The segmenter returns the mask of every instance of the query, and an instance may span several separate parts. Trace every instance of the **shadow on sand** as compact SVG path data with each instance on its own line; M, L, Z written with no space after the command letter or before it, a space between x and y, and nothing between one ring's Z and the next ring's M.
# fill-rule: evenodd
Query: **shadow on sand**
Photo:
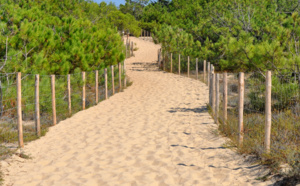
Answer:
M168 112L172 113L181 112L189 112L200 113L204 113L208 111L206 107L207 106L201 106L203 107L193 108L178 108L180 107L175 108L171 108Z

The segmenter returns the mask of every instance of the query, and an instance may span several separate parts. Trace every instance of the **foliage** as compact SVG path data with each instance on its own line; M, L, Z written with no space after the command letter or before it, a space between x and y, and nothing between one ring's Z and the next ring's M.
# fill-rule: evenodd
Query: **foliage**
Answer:
M273 0L269 1L245 0L208 1L202 0L192 1L174 0L152 3L145 7L141 20L154 26L153 30L157 30L156 35L160 43L164 43L163 39L158 35L179 34L184 33L192 36L193 41L190 53L197 57L208 60L221 69L232 71L253 71L251 70L263 71L267 69L277 71L275 72L290 71L300 73L299 43L300 23L300 19L298 13L300 9L299 2L295 0L291 1L277 1ZM171 47L163 45L164 48L174 48L177 50L182 50L174 42L170 42ZM165 29L167 27L172 29Z
M112 4L106 5L104 2L99 5L91 1L77 0L65 0L61 1L55 0L36 1L30 0L16 0L12 1L4 0L0 0L1 7L0 12L0 58L3 66L1 73L15 72L47 74L66 74L74 72L77 68L83 71L90 71L103 68L106 66L116 64L124 59L124 55L122 51L124 48L122 38L118 32L127 29L136 35L140 33L140 29L136 20L131 15L122 13ZM5 64L6 54L7 49L7 60ZM6 40L8 40L8 44L6 47Z
M143 12L143 8L146 6L149 1L150 0L126 0L126 1L125 5L120 4L120 11L124 13L125 14L130 14L134 16L135 18L135 19L139 20Z

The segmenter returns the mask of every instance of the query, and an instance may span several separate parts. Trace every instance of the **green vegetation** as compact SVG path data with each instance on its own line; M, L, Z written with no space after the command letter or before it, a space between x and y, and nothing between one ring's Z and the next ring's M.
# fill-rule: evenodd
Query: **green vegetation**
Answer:
M163 0L159 1L146 6L140 19L142 23L143 28L152 30L155 34L156 39L162 44L165 51L172 52L176 52L180 51L184 55L188 55L211 61L218 69L233 71L251 71L255 70L262 71L266 69L276 71L282 73L288 71L300 73L299 42L300 24L300 19L298 14L300 9L299 2L295 0L289 1L282 0L278 1L273 0L269 1L247 0L248 1L240 0L236 1L230 0L223 1L187 0L175 0L171 1Z
M0 57L2 64L0 70L1 73L19 72L34 74L65 74L72 73L77 69L84 71L100 70L107 66L116 64L124 60L124 44L119 32L127 30L136 35L140 34L140 29L138 23L132 15L128 14L124 14L111 4L107 5L104 2L99 5L91 1L77 0L47 0L43 1L23 0L0 0L1 7L0 12ZM6 58L6 49L7 51L7 61Z
M220 102L219 123L219 132L230 139L224 146L235 147L240 154L249 154L253 155L263 164L268 165L271 169L271 173L259 179L264 180L269 179L272 175L280 173L292 180L296 180L300 175L299 157L300 153L300 105L299 103L300 99L298 82L295 78L272 75L272 112L271 147L271 152L267 154L264 150L264 140L265 134L264 130L265 118L265 78L258 72L253 72L249 73L245 73L245 90L244 113L244 137L243 146L238 146L238 73L228 73L228 118L226 124L223 123L223 106ZM181 55L181 75L187 76L187 56ZM174 52L172 56L173 62L173 72L178 74L178 54ZM164 58L165 70L170 72L170 54L167 52ZM190 78L196 78L194 74L195 58L190 58ZM282 172L282 166L287 167L289 171ZM221 101L222 99L222 79L220 85ZM210 106L208 105L209 114L214 115L211 110ZM199 74L198 79L203 80L203 74ZM198 66L202 69L203 65L201 61ZM284 182L289 182L286 178Z
M300 2L296 0L270 0L266 1L250 0L228 0L222 1L192 0L160 0L151 3L147 0L126 0L126 5L121 5L119 10L112 4L100 3L99 5L89 0L46 0L42 1L30 0L0 0L0 42L1 104L4 109L1 113L0 141L4 143L15 143L17 138L15 120L15 72L22 72L24 84L22 88L23 96L23 118L27 121L33 121L34 105L34 76L29 74L41 74L41 102L42 135L51 123L51 95L49 74L56 74L57 103L58 121L70 116L67 109L66 74L71 74L72 100L72 110L74 114L81 110L81 90L82 86L81 71L87 71L87 107L95 105L94 70L99 70L100 90L103 85L103 69L124 60L125 49L121 35L122 31L127 31L138 37L142 28L152 32L153 40L162 45L164 60L168 60L172 52L174 61L178 61L178 54L182 55L180 68L184 73L187 69L187 56L191 56L191 64L194 68L196 56L201 61L206 60L214 65L217 71L244 72L256 72L260 75L248 77L246 83L248 87L246 94L247 100L245 104L246 111L244 116L245 128L244 145L237 150L241 153L254 154L276 171L281 163L288 163L291 168L290 176L299 177L300 171L300 143L300 127L299 120L300 99L299 95L300 89ZM272 105L273 118L272 127L272 148L270 154L264 154L263 150L264 122L264 75L266 70L273 70ZM227 125L220 125L220 131L226 136L230 138L233 145L237 145L237 118L236 97L232 96ZM25 142L38 138L34 135L34 128L30 125L25 127ZM174 72L179 68L177 63L173 63ZM5 146L1 153L10 151ZM112 72L108 69L108 78ZM108 85L111 90L111 78ZM119 83L116 75L115 84ZM170 69L170 63L165 68Z
M18 137L16 121L16 72L22 72L22 113L25 143L39 138L35 133L34 120L35 104L34 100L35 74L40 74L40 100L41 136L45 135L52 122L51 91L50 74L55 74L57 122L64 120L82 109L82 82L81 72L86 70L86 108L95 105L95 70L99 70L99 101L104 100L104 68L108 68L108 79L109 97L112 91L110 66L115 65L115 89L118 93L118 71L116 65L125 59L125 48L122 36L122 31L128 31L137 37L140 33L139 22L130 14L120 12L115 5L103 3L97 4L89 0L47 0L43 1L27 0L0 0L0 105L0 143L4 145L0 149L2 158L11 153L17 146ZM72 114L70 115L68 111L67 84L67 74L71 74L72 108ZM121 76L124 80L124 71Z

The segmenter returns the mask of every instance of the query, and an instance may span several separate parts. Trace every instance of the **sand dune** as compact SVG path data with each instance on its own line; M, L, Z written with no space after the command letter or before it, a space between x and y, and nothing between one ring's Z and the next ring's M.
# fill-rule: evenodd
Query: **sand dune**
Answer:
M206 109L206 105L208 98L208 87L199 81L160 71L156 68L157 50L159 46L152 43L135 38L130 39L136 43L139 50L135 52L135 56L127 60L127 73L134 84L124 91L100 103L96 106L81 112L51 128L45 137L27 144L24 149L25 153L30 155L33 159L25 160L15 156L2 163L2 168L5 175L5 185L102 185L130 185L134 186L157 185L161 186L168 185L205 185L209 186L218 185L268 185L272 183L256 181L255 178L265 173L261 166L245 163L244 159L231 150L222 148L225 139L215 136L212 131L218 129Z

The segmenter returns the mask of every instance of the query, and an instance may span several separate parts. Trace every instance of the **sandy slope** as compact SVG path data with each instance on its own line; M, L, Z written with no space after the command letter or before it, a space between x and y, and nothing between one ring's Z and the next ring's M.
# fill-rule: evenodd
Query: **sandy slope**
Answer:
M24 160L15 156L6 163L2 163L5 175L6 185L137 185L188 185L267 185L272 183L263 183L254 180L258 175L262 175L260 167L245 163L242 157L237 155L232 151L221 147L225 140L210 133L217 128L206 109L205 104L208 98L208 88L201 82L156 70L155 63L159 46L152 43L134 38L130 39L136 43L139 50L135 52L135 56L127 61L128 75L134 83L131 87L90 109L83 111L51 128L47 135L39 140L30 143L25 146L25 152L34 158L30 160Z

